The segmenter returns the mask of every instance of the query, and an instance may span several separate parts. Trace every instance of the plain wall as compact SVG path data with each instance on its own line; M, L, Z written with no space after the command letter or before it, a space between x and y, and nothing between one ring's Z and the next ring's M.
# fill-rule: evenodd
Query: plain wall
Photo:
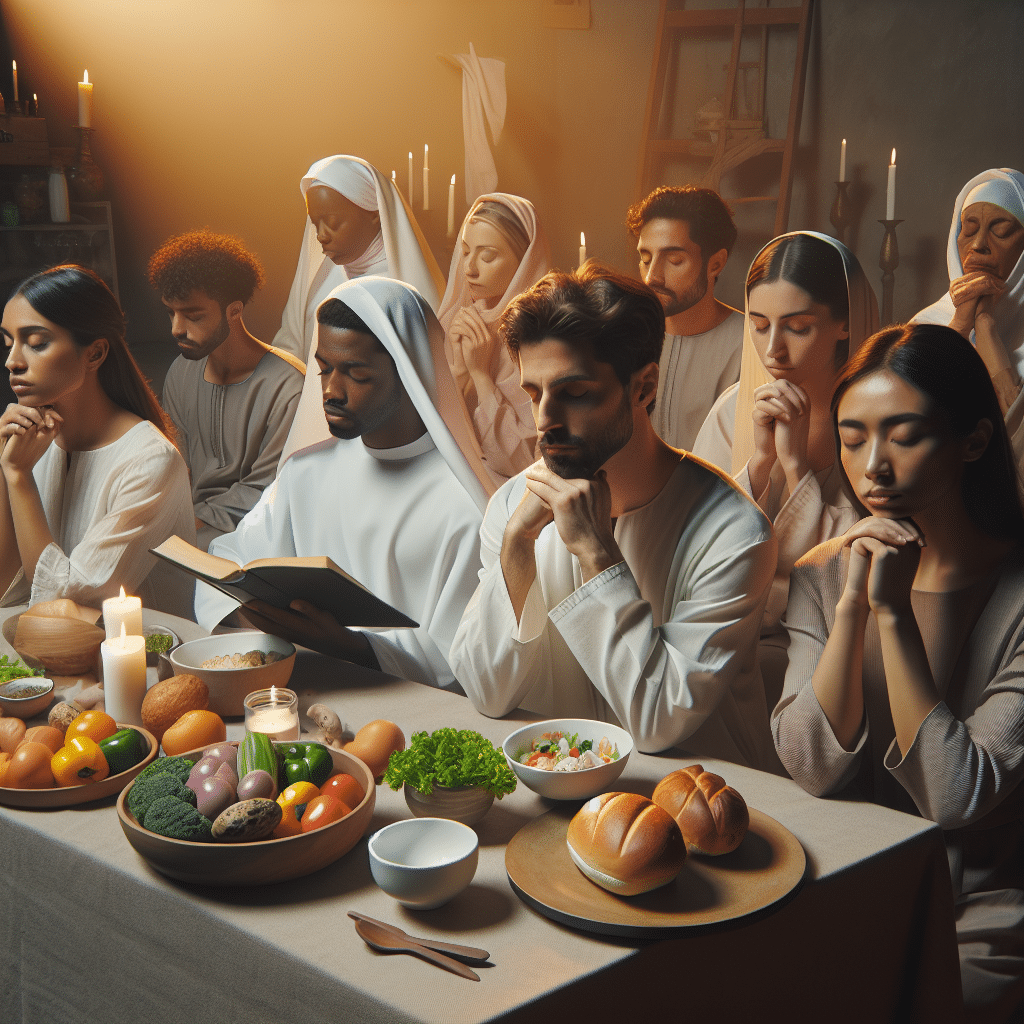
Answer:
M0 0L10 50L18 60L22 95L37 91L53 145L74 145L78 82L86 66L94 83L95 152L114 204L122 298L131 319L130 338L153 373L175 355L161 307L143 277L152 250L170 234L202 226L241 236L266 265L267 283L246 314L251 330L270 341L292 280L305 218L297 180L314 160L337 151L361 155L406 187L408 150L413 150L416 170L416 214L445 273L454 241L445 237L447 181L457 173L457 221L464 215L461 74L436 56L469 50L506 61L509 113L495 153L501 190L524 195L536 204L559 267L575 266L580 230L586 231L589 254L635 272L623 214L635 197L642 118L651 69L658 8L657 0L592 0L592 28L580 31L544 28L542 0L172 0ZM1024 7L1018 0L819 0L814 7L806 91L789 225L828 231L841 138L848 138L848 166L858 218L847 237L882 299L878 264L888 152L897 147L901 266L897 272L895 317L907 318L946 289L945 247L954 197L968 177L989 166L1024 166L1024 103L1019 69ZM770 237L770 218L748 207L739 212L740 240L719 286L719 297L742 308L742 284L750 258ZM713 55L680 69L692 95L713 91L722 63ZM432 210L420 213L420 170L424 142L430 145ZM762 187L763 165L725 179L722 190ZM793 45L783 38L771 52L783 66ZM681 183L690 173L676 166L664 183ZM780 134L779 116L770 117L772 134Z

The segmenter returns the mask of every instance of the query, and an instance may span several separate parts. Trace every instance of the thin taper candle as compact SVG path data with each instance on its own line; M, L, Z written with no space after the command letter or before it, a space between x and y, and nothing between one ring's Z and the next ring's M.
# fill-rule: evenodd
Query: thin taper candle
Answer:
M454 223L455 189L456 177L453 173L450 183L448 197L447 220L447 234L450 238L454 233L455 228Z
M413 157L411 150L408 154L408 197L407 197L410 207L412 206L414 189L413 190L414 182Z
M844 137L841 144L841 151L839 177L839 182L845 182L846 178L846 167L847 141Z
M886 220L895 220L895 191L896 169L896 151L894 147L892 152L890 165L888 167L888 174L886 200Z

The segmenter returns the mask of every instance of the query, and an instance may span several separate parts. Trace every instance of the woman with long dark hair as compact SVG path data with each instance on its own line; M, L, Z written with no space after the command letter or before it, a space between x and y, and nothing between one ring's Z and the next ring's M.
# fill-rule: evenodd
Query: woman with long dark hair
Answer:
M954 888L965 1004L971 1021L1017 1020L1024 1004L1024 847L1024 754L1024 524L1015 466L995 391L979 354L955 330L936 324L892 327L870 338L842 372L832 403L834 427L845 479L854 501L869 514L845 534L813 549L793 569L786 622L791 648L784 692L772 718L774 740L783 765L801 786L817 796L841 791L934 820L944 829Z
M194 543L195 531L187 469L170 437L171 426L124 342L125 318L114 296L96 273L70 264L41 272L23 282L5 306L0 331L6 347L6 364L17 401L0 415L0 573L5 605L67 597L93 608L120 589L140 594L145 605L190 616L191 588L174 573L153 572L157 560L148 550L174 533Z

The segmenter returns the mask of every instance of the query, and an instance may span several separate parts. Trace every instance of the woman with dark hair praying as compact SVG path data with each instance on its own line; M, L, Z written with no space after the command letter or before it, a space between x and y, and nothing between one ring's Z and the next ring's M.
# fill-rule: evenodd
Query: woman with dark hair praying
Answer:
M778 565L761 629L760 661L769 709L781 693L786 658L785 632L780 624L787 603L789 575L796 560L815 545L848 529L861 516L843 492L828 408L839 368L878 327L877 303L856 256L834 238L807 231L782 235L768 244L753 260L746 279L746 323L739 382L719 397L693 445L694 454L719 466L750 494L773 523L779 546Z
M869 514L848 532L813 549L793 569L786 621L790 646L784 694L772 717L774 742L785 768L804 789L816 795L842 792L934 820L944 829L954 891L965 1006L971 1021L1017 1021L1024 1005L1024 723L1024 522L1011 447L987 369L974 348L953 329L933 324L890 327L869 340L843 371L831 406L844 479L856 504Z
M94 272L69 264L38 273L22 283L6 305L0 329L6 348L6 364L17 399L0 417L0 576L6 605L66 597L93 608L122 587L141 596L144 605L189 616L192 586L174 569L159 568L149 550L174 533L194 544L195 530L187 468L172 441L169 422L124 342L125 317L112 293Z

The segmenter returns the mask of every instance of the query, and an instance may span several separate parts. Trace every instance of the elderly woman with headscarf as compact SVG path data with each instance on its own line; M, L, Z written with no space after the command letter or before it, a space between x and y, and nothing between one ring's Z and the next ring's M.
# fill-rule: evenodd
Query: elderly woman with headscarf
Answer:
M781 691L785 670L785 632L780 623L787 605L790 573L796 560L817 544L847 531L862 515L843 491L841 468L837 465L829 402L841 366L878 327L877 301L854 254L834 238L805 230L774 238L753 260L746 281L746 321L739 382L720 396L695 441L693 452L731 474L773 522L779 546L778 567L763 621L760 654L769 709Z
M987 170L975 176L963 188L956 200L947 247L947 264L950 282L948 293L913 317L913 322L946 324L974 342L987 368L1001 406L1017 462L1024 465L1024 400L1020 381L1024 375L1024 173L1004 168Z
M370 164L355 156L337 155L316 161L299 181L308 217L297 270L274 345L292 352L307 363L307 377L300 402L280 463L296 450L326 438L315 365L316 309L332 290L348 280L374 275L394 278L415 286L434 310L445 283L414 216L395 185Z
M511 300L537 282L551 268L548 245L532 204L521 197L500 193L480 195L465 218L452 259L448 285L437 316L445 330L445 354L473 430L474 438L494 483L493 489L534 462L536 434L530 399L521 388L519 370L497 335L496 323Z

